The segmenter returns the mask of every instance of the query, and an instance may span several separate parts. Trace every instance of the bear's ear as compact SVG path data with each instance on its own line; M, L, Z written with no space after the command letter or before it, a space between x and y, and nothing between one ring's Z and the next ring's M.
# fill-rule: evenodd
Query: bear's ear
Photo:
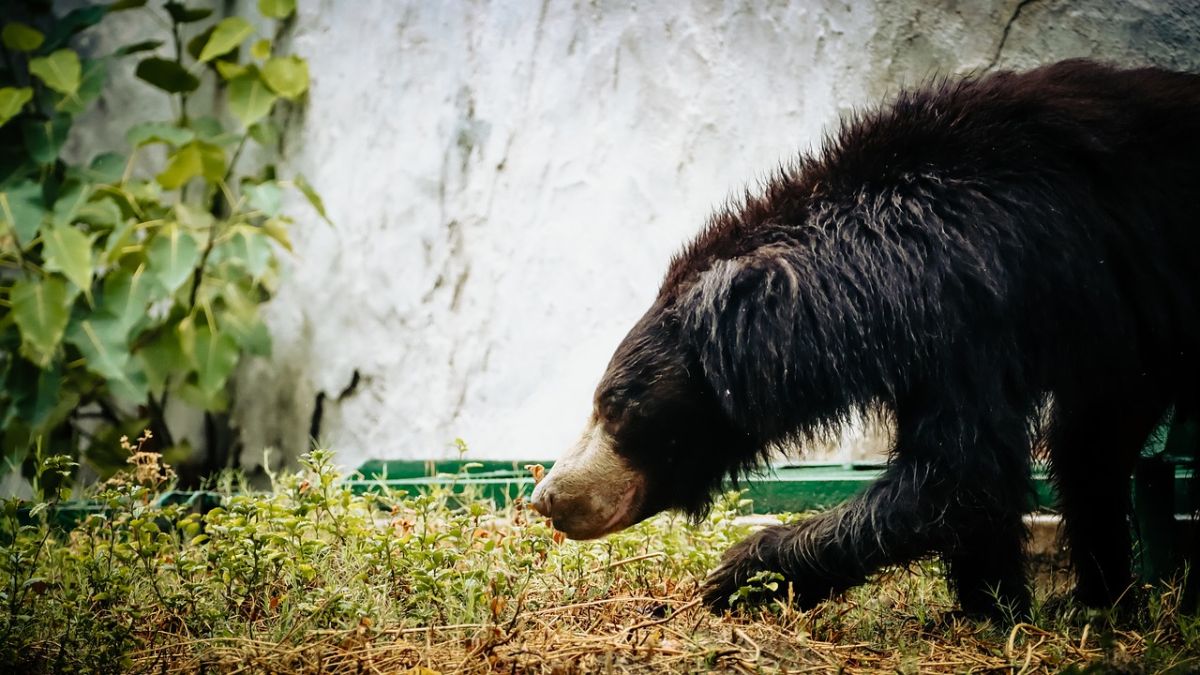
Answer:
M678 304L684 336L698 357L708 382L726 414L740 426L759 426L761 415L777 408L782 389L795 374L792 364L799 317L800 272L784 252L759 249L753 256L715 262L682 296Z

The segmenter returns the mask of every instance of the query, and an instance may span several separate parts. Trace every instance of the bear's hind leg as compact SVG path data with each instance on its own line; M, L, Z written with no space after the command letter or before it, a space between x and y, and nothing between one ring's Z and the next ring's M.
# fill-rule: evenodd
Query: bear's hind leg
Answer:
M961 607L966 614L1004 620L1021 618L1028 614L1031 602L1027 576L1026 543L1028 532L1023 519L1031 492L1029 453L1030 445L1028 418L1020 409L995 406L988 415L965 427L971 435L959 435L963 440L956 443L953 439L923 438L916 447L928 452L928 448L960 449L954 460L958 481L947 498L954 515L941 549L950 585L958 597Z
M1029 610L1030 598L1027 584L1025 546L1027 532L1020 509L1013 509L1003 514L994 514L981 520L976 526L966 525L952 548L944 554L949 584L956 593L963 611L969 615L1004 619L1019 618Z
M1078 600L1092 607L1108 607L1117 602L1132 582L1130 526L1130 476L1141 446L1165 410L1167 404L1152 396L1139 396L1139 391L1130 388L1120 397L1079 396L1056 391L1052 421L1048 434L1053 477L1057 486L1065 533L1077 581L1075 593Z
M954 583L964 595L964 608L1004 618L1000 603L1021 616L1029 608L1021 541L1024 536L1020 516L1028 484L1028 445L1023 423L1016 424L1006 443L1002 434L990 433L990 444L977 429L947 428L930 419L906 420L900 417L895 457L882 477L855 498L831 510L796 524L766 528L728 550L721 565L709 578L703 591L706 603L717 608L727 606L729 596L758 572L771 571L781 573L787 582L777 592L783 596L789 583L800 606L810 606L861 582L885 565L903 564L938 551L950 557Z

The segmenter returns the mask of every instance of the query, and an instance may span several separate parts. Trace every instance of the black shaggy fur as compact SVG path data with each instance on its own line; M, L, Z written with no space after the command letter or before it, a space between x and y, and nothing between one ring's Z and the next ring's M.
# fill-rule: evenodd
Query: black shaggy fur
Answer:
M1200 371L1200 76L1151 69L1121 70L1083 61L1068 61L1019 74L1007 72L933 84L846 122L818 155L802 157L742 203L716 214L703 232L672 261L658 299L618 349L596 393L596 411L620 453L649 476L645 514L672 507L699 514L723 477L755 468L781 442L819 435L855 410L886 409L898 433L886 474L856 499L798 525L767 528L731 549L706 586L706 602L718 607L756 571L781 571L805 606L860 583L879 568L933 554L943 555L965 611L987 613L1028 608L1021 516L1029 493L1030 448L1036 433L1046 434L1081 598L1094 605L1114 602L1131 581L1127 483L1139 446L1170 405L1194 409ZM1037 416L1052 395L1052 421L1043 429Z

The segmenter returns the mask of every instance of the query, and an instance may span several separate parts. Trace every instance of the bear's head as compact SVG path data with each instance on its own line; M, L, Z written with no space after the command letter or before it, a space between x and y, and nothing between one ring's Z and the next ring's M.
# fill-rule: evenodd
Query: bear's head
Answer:
M555 527L574 539L593 539L627 527L661 511L675 508L697 518L706 511L711 496L726 475L735 474L754 460L747 434L737 429L719 403L710 379L706 377L698 347L689 336L694 334L683 306L664 294L622 340L596 389L591 416L579 441L560 458L535 489L532 502L537 511L552 518Z

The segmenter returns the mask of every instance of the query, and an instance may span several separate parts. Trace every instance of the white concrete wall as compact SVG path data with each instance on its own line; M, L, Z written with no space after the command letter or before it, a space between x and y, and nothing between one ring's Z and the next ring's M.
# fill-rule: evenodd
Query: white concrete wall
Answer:
M553 457L577 434L590 410L591 392L615 345L652 300L670 255L728 193L794 153L836 115L839 103L862 99L862 82L851 73L865 65L872 13L842 2L799 3L762 12L703 5L523 2L489 4L358 2L306 7L298 26L293 48L311 59L314 92L304 121L289 143L297 149L289 164L321 188L338 229L302 222L293 273L270 310L280 361L308 368L257 368L241 391L288 392L301 377L295 409L303 421L316 389L336 398L358 368L363 380L353 395L326 405L321 434L353 465L360 458L442 456L462 436L477 457ZM248 445L297 443L297 419L272 419L271 404L241 407Z
M615 345L652 299L669 257L703 222L712 207L819 138L841 113L929 75L1000 66L1023 67L1067 56L1089 56L1186 68L1200 68L1195 0L1009 0L998 2L819 0L789 2L470 2L302 0L289 47L309 59L313 82L307 110L290 124L283 173L302 172L321 191L337 228L328 228L297 202L296 250L283 285L267 310L276 345L271 361L246 364L239 377L235 416L252 462L264 444L295 454L305 448L315 395L326 392L321 434L350 467L368 457L453 457L453 438L464 437L475 457L553 457L570 442L589 412L591 391ZM356 370L362 375L357 387L338 400Z
M294 131L290 168L304 172L323 191L338 230L303 220L292 274L269 311L277 343L276 363L252 369L242 381L239 413L248 446L302 443L314 392L328 393L321 433L351 465L366 457L445 456L454 437L464 437L477 457L552 457L571 440L590 408L590 392L620 337L650 302L670 255L726 196L812 142L844 111L907 79L986 66L996 60L1024 65L1067 54L1145 60L1128 38L1165 4L1079 3L1058 12L1028 2L1005 32L1018 3L960 3L873 3L821 0L760 6L754 3L466 3L328 2L303 6L292 46L311 60L314 91L303 124ZM353 394L335 402L356 368L363 378ZM285 417L274 414L279 396L295 396Z

